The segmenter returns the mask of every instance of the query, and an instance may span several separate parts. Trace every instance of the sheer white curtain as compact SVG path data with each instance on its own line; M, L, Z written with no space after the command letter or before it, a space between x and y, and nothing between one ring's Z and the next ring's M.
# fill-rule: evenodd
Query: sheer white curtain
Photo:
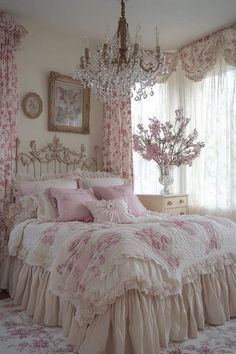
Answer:
M186 78L180 70L173 74L166 84L156 84L154 96L140 102L132 101L132 122L134 131L138 121L147 124L148 117L157 116L164 121L173 119L175 109L180 106L184 108L184 114L191 117L190 129L197 128L200 140L205 141L206 146L202 150L200 157L195 160L192 167L185 167L175 168L175 179L173 192L188 192L191 212L224 215L236 219L236 69L227 65L221 60L202 82L194 82ZM154 194L159 192L161 187L158 183L159 171L156 164L144 161L134 153L134 185L136 193Z
M204 140L206 145L199 158L195 160L191 168L186 168L186 189L190 197L190 203L193 212L207 214L224 215L236 219L236 69L228 66L222 61L214 69L205 79L197 83L189 80L183 76L182 82L183 98L183 105L187 114L191 116L191 128L196 127L202 140Z
M175 115L174 112L177 107L179 107L178 82L179 73L173 73L167 83L154 85L154 96L148 96L147 98L140 101L135 101L133 98L131 103L132 121L132 128L134 133L138 123L142 123L147 127L149 123L149 118L155 117L164 122L169 120L173 120ZM138 194L155 194L160 192L160 190L164 187L159 184L158 180L160 173L158 166L155 162L142 159L138 153L134 152L133 155L134 191ZM176 183L172 187L176 188L178 177L178 171L175 171L175 179Z

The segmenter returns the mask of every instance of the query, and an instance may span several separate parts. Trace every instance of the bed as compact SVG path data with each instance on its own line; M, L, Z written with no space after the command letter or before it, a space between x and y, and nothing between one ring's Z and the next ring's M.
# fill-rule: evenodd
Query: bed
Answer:
M8 289L16 305L21 305L36 322L42 322L48 326L61 326L70 344L81 354L158 354L161 347L166 347L170 341L181 341L187 338L196 338L199 330L203 330L206 324L219 325L236 316L236 224L226 218L212 217L205 217L197 215L173 216L146 211L132 193L128 184L118 178L102 172L89 172L75 168L72 174L66 176L66 184L70 184L74 177L79 178L81 189L93 190L97 200L90 200L84 203L94 218L93 222L77 220L68 220L69 204L65 204L62 210L64 218L57 221L35 217L33 213L23 218L16 214L9 238L9 255L5 264L1 287ZM61 199L65 203L77 193L86 193L76 191L72 188L73 192L67 192ZM50 193L62 193L51 186L45 195L50 199ZM30 203L35 204L35 199L26 202L28 212ZM39 159L40 154L34 145L35 156ZM53 147L53 156L58 156ZM87 159L85 152L82 161ZM85 163L86 169L90 165Z

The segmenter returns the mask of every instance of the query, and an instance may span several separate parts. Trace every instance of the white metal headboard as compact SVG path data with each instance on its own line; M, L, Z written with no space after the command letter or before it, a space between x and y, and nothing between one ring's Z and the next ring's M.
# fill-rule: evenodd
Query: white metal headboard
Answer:
M38 149L35 140L30 141L30 145L29 152L25 153L23 152L19 152L20 140L17 138L16 163L16 174L29 175L33 177L40 177L45 174L51 174L49 173L58 174L65 173L79 168L90 171L97 171L98 167L98 156L99 146L94 146L94 157L87 157L85 145L81 144L78 152L72 150L64 146L61 142L58 136L54 135L52 142L47 143L44 147Z

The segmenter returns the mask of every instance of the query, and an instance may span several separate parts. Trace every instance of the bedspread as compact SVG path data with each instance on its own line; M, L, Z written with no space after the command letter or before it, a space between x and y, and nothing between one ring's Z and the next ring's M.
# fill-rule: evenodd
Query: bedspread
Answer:
M192 282L198 275L210 273L226 264L230 264L236 261L236 224L226 218L194 216L166 216L162 218L148 215L134 224L111 225L107 224L97 224L87 225L85 229L76 233L61 247L53 264L50 280L50 287L52 292L72 302L78 309L76 314L79 324L83 325L91 322L95 315L104 313L109 305L115 302L116 298L120 296L130 289L136 289L147 294L163 297L181 293L182 285L187 282Z
M16 256L27 264L39 266L46 270L50 270L57 253L64 242L70 239L74 234L78 235L78 231L86 228L88 224L80 222L41 222L36 219L32 219L23 222L14 227L10 235L8 244L9 256Z
M87 223L75 221L71 222L43 222L36 219L30 219L16 225L11 232L8 244L9 256L16 256L28 264L39 266L46 270L50 270L56 255L63 243L71 238L75 235L78 236L81 231L96 227L94 223ZM134 222L142 222L143 220L156 221L157 218L162 220L165 219L165 215L160 215L159 217L154 213L150 212L143 217L136 218ZM105 225L109 225L109 228L113 227L113 223L108 223Z

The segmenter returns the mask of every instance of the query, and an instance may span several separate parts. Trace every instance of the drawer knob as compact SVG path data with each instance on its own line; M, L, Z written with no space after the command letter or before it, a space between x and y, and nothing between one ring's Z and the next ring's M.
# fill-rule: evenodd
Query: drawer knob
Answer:
M183 204L184 202L183 198L182 200L181 198L179 201L180 204Z
M172 201L168 201L167 204L168 205L172 205L173 204Z

